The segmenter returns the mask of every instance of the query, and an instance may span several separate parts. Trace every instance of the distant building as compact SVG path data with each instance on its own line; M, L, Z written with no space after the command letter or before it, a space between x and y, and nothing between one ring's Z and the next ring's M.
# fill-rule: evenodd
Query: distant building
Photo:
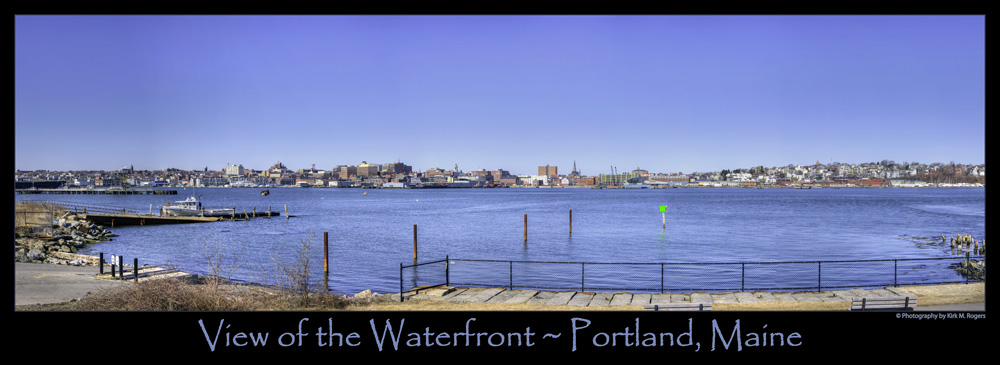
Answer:
M357 176L357 166L337 166L336 171L337 177L341 180L349 180L356 176Z
M357 166L357 175L360 176L370 177L374 177L379 175L379 165L373 164L369 164L364 160L361 165Z
M507 171L502 169L498 169L490 172L490 173L494 178L494 180L496 180L504 178L508 178L513 176Z
M557 167L558 166L554 166L546 165L544 166L539 166L538 169L538 175L542 175L550 177L554 177L558 176Z
M244 167L241 165L228 165L225 169L225 175L234 176L242 176L244 173Z
M271 172L279 173L279 174L283 172L289 171L280 161L275 164L271 166L268 170Z
M396 163L390 163L382 165L382 172L390 174L408 174L412 173L412 167L402 163L398 162Z

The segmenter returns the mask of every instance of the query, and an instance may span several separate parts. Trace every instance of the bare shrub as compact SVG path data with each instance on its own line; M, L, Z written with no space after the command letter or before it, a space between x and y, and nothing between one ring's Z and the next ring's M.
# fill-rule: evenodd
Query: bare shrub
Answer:
M312 284L311 280L310 261L310 254L313 236L313 232L310 232L309 237L300 241L296 251L295 262L289 264L281 261L275 253L273 260L278 271L275 279L277 280L276 285L292 296L298 302L297 306L310 306L310 299L314 296L316 289Z
M246 249L246 243L241 244L238 252L230 252L226 244L221 243L217 237L213 242L203 239L202 242L205 257L208 263L209 278L209 283L216 285L230 281L235 273L240 268L245 257Z

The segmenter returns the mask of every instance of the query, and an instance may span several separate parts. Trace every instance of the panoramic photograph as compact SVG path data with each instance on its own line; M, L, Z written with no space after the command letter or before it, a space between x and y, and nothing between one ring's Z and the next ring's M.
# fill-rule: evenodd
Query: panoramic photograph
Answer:
M19 319L55 324L82 315L110 322L143 320L189 353L239 355L341 351L386 355L448 352L732 354L825 351L844 345L874 347L883 336L921 334L909 345L938 343L953 331L975 331L985 326L985 15L15 15L14 215L15 219L14 311ZM885 329L880 333L856 333L869 325Z

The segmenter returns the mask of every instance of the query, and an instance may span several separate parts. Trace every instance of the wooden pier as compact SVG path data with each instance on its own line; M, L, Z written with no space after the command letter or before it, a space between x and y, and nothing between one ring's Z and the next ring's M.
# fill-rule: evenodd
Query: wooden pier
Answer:
M192 217L150 215L138 214L104 214L82 213L83 218L97 224L112 227L120 226L153 225L213 222L231 220L245 220L253 218L267 218L279 216L279 212L265 212L249 213L238 213L228 216L204 217L190 216Z
M82 218L97 224L109 227L140 225L152 225L173 224L188 223L215 222L223 219L219 217L176 217L149 215L121 214L103 214L83 213Z

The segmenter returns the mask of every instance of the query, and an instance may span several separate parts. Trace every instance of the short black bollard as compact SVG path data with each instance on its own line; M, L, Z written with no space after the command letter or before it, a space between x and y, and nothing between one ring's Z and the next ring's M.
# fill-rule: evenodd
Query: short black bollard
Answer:
M139 278L138 271L138 259L136 258L134 258L134 264L133 268L134 276L134 282L138 283L138 276Z
M101 252L99 254L99 274L102 275L104 274L104 265L105 263L104 258L104 254L105 253Z

